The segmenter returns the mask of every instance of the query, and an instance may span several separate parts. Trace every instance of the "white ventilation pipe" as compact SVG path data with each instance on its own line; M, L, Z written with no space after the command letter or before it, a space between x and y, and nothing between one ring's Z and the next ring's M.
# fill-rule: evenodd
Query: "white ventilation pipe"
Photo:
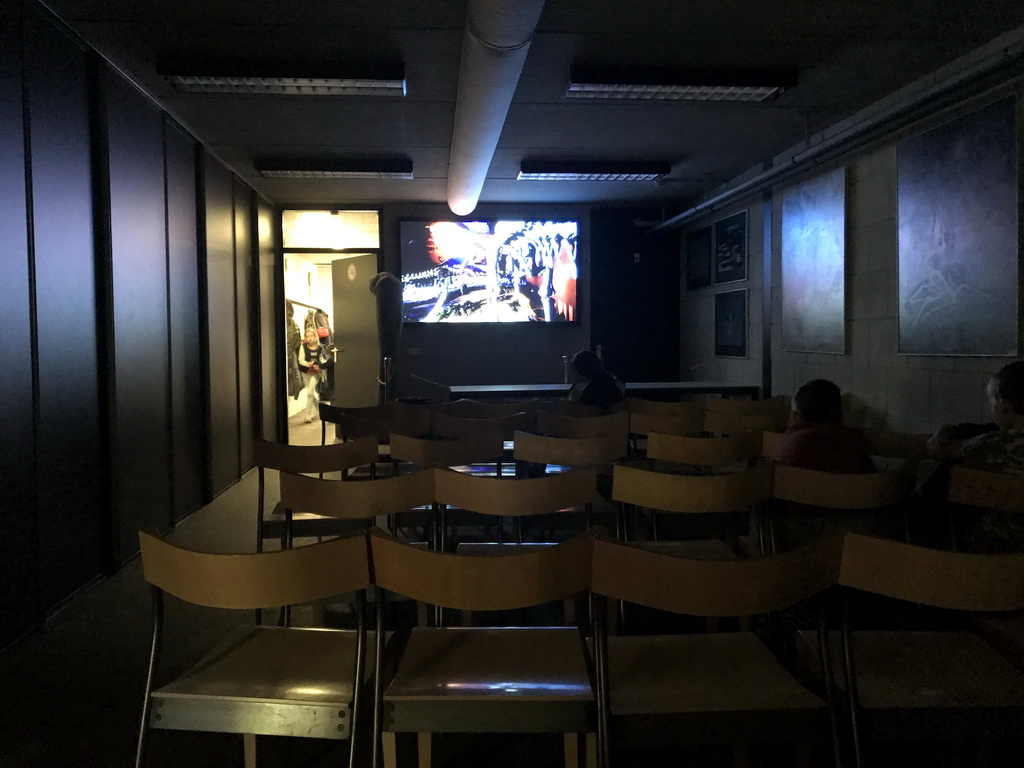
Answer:
M467 215L475 209L536 27L545 0L470 0L463 43L447 189L447 203L455 215Z

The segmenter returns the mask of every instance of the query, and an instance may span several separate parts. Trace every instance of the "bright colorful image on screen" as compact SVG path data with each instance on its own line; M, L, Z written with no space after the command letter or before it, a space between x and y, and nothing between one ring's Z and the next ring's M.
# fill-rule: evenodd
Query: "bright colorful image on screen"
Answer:
M577 221L401 221L400 226L404 321L421 323L450 322L500 323L525 322L575 322L577 307Z

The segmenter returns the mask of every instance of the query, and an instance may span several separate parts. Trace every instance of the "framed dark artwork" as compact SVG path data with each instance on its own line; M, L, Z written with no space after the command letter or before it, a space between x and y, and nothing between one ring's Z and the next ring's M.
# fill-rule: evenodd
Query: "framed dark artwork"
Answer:
M747 211L745 210L714 223L714 281L716 285L726 283L741 281L747 279Z
M715 356L747 357L747 289L740 289L715 294L714 334Z
M845 168L840 169L806 182L784 192L782 198L781 237L782 326L782 349L791 351L845 354Z
M709 287L713 284L712 260L713 252L713 234L711 225L694 232L688 233L685 239L686 269L686 290L694 290Z
M1015 356L1018 351L1018 199L1017 138L1013 98L1006 98L897 145L899 354L975 356Z

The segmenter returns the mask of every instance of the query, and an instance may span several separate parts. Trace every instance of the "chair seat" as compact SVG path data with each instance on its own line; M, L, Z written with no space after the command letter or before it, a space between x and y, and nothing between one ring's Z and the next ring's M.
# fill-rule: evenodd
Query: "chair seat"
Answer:
M593 693L578 631L573 628L417 628L413 629L397 672L384 696L385 701L426 698L440 700L455 698L482 701L514 697L519 700L593 701Z
M824 701L800 685L752 632L692 635L652 636L617 636L608 639L610 700L613 716L653 714L728 712L757 712L791 710L821 710L826 706Z
M356 635L353 631L250 626L241 627L229 635L192 668L170 683L153 692L152 727L158 728L345 739L349 734L349 709L353 696L352 677L355 663ZM372 636L366 641L372 657ZM368 659L366 670L372 669L372 659Z
M962 631L921 632L907 631L861 631L853 633L851 638L861 706L865 709L928 709L970 707L1024 707L1024 676L976 635ZM816 648L816 632L801 632L799 644L804 648ZM839 634L834 632L830 638L834 659L841 659ZM835 676L841 686L846 686L841 672ZM817 653L815 649L813 668L817 668Z
M384 695L385 731L430 733L443 732L529 732L572 733L592 732L594 695L579 633L576 628L416 628L412 632L395 676Z

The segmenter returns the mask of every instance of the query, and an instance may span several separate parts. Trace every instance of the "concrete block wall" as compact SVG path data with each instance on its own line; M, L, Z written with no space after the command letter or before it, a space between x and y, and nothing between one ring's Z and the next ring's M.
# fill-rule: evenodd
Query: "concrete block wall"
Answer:
M846 355L787 352L781 349L781 203L782 188L774 190L772 260L772 386L774 394L792 394L801 383L812 378L829 378L854 397L855 408L850 423L902 432L929 433L943 423L990 420L984 388L991 373L1010 360L1006 358L899 355L898 350L898 241L896 195L896 152L894 143L866 154L847 164L846 249ZM696 380L760 380L760 350L761 242L761 201L749 201L750 256L748 281L695 292L681 292L682 376ZM713 356L713 293L742 285L751 288L749 342L750 352L747 360L730 360Z
M694 230L746 209L748 214L747 229L748 249L747 280L690 291L686 291L685 246L686 237L682 238L682 269L680 325L681 380L726 381L758 384L761 379L762 348L761 343L762 316L763 228L762 205L758 200L746 206L740 205L717 212ZM716 293L728 292L737 289L748 289L747 315L748 319L747 346L747 358L716 357L714 353L714 297Z

